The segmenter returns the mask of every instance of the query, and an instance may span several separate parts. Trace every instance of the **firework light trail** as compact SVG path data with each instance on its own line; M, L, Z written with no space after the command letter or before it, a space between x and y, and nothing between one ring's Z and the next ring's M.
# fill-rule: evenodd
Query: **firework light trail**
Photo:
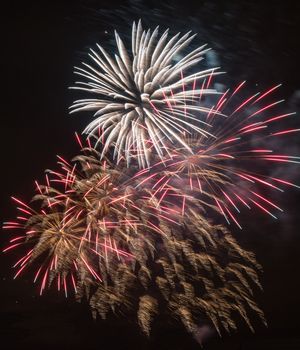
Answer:
M128 165L132 157L136 157L141 167L150 166L150 154L155 151L162 159L166 146L166 141L179 143L191 152L189 147L182 138L182 133L194 131L204 135L210 135L205 126L205 121L195 118L193 114L194 109L193 96L200 93L204 96L218 93L210 87L209 81L217 68L184 74L201 61L207 50L204 45L194 50L175 63L175 58L186 49L195 36L188 33L182 36L178 33L168 40L168 29L159 37L158 32L158 26L153 32L149 30L143 31L140 20L137 26L133 22L132 35L132 44L131 55L126 48L116 31L115 36L118 52L114 59L106 52L102 46L97 45L97 51L91 50L90 58L94 61L94 66L83 63L84 68L76 67L75 73L86 80L77 82L78 87L72 87L90 94L95 98L76 100L71 108L71 113L78 111L97 111L94 115L95 119L87 126L84 132L98 137L99 141L103 140L102 157L112 145L118 161L124 155ZM195 86L196 81L203 81L207 78L205 86ZM196 111L207 113L207 108L198 106ZM101 137L97 136L100 129Z
M110 311L135 313L141 329L149 336L152 322L158 313L166 313L171 317L181 320L186 329L194 335L197 331L198 318L213 325L217 331L236 329L237 325L232 315L238 313L252 330L248 312L253 309L264 323L264 315L253 300L251 288L255 285L260 286L256 270L260 269L253 254L242 249L223 226L213 224L205 218L205 210L193 196L185 196L186 209L183 213L176 201L180 195L173 187L162 199L161 192L141 185L141 175L137 176L138 167L125 171L113 166L108 160L100 160L100 154L92 148L84 148L83 153L71 163L59 156L60 171L47 171L45 186L36 182L35 202L39 202L35 209L14 197L22 216L3 225L5 229L22 232L10 239L10 244L4 251L23 249L23 254L13 266L15 279L27 269L34 270L33 279L39 286L40 294L51 284L68 295L72 289L79 298L87 297L94 312L105 318ZM149 177L144 175L144 184L148 183ZM226 262L221 259L226 251ZM158 311L164 305L163 311Z
M73 286L75 286L76 275L89 273L99 281L103 281L100 275L89 263L90 256L96 254L107 262L112 254L117 256L119 260L132 258L132 254L121 249L118 243L110 232L121 232L120 238L127 239L131 232L137 232L138 226L143 224L139 221L138 210L131 207L133 195L127 187L117 189L122 177L120 170L113 169L109 161L104 160L100 163L97 157L82 155L75 158L73 165L58 155L61 171L48 171L46 175L46 185L41 185L36 182L37 195L32 200L41 202L40 209L36 211L18 199L13 197L14 201L19 205L18 209L23 215L15 222L6 222L3 228L16 229L23 227L26 231L23 238L32 247L14 266L17 270L15 277L19 275L32 260L39 260L40 255L44 257L38 269L34 279L35 283L41 277L41 294L47 282L51 282L56 277L59 290L64 283L64 289L67 294L65 279L69 273ZM5 251L12 249L20 245L22 237L16 237L11 241L12 245L6 248ZM90 148L90 152L96 152Z
M287 144L286 138L297 133L300 129L286 127L295 116L295 113L284 113L276 112L276 107L284 100L274 101L273 95L280 85L274 86L266 91L241 98L245 82L241 82L232 93L228 90L220 96L206 116L211 137L195 134L183 136L185 142L193 152L192 154L179 145L176 149L173 145L169 146L168 156L162 160L153 158L153 165L149 168L140 171L136 176L151 174L148 179L149 185L158 192L164 193L168 188L184 189L184 193L195 197L207 206L216 206L228 224L232 221L241 229L237 216L243 208L251 209L253 207L277 220L276 212L284 211L271 198L274 192L283 193L286 187L300 187L288 180L288 170L286 174L287 178L280 178L272 176L272 171L275 166L294 165L300 163L300 157L296 155L291 155L281 152L282 139ZM182 195L182 207L184 211L184 197ZM235 99L240 100L237 105ZM281 142L277 141L281 138Z
M114 60L100 45L91 55L96 67L84 64L86 68L76 68L76 73L88 80L80 83L78 89L95 94L96 98L76 101L71 108L73 112L81 110L95 110L95 119L86 128L88 146L76 133L76 138L83 151L71 163L58 155L59 171L47 171L44 186L36 182L36 193L32 207L13 196L19 213L16 220L5 222L4 229L12 230L13 236L4 251L23 251L14 265L14 278L29 270L33 270L33 280L39 287L40 295L51 284L66 294L75 293L78 299L87 298L94 313L104 318L111 312L134 314L142 330L149 336L153 319L163 312L180 321L195 336L199 322L206 322L220 332L236 329L239 315L253 330L249 317L252 309L264 323L264 315L254 301L252 289L259 285L258 276L259 265L253 254L242 249L225 227L211 221L218 212L228 224L233 223L242 228L238 216L242 208L259 210L275 219L282 209L270 192L282 193L286 187L299 187L288 179L272 176L270 165L282 166L300 163L300 157L280 152L280 140L295 135L300 130L286 126L295 113L275 113L281 102L273 99L279 84L263 92L247 95L245 81L236 87L219 94L212 89L216 69L193 73L189 71L203 58L204 47L196 49L174 62L177 53L187 48L193 36L178 34L167 40L168 30L159 37L157 28L153 31L143 31L140 21L132 30L132 55L128 53L118 34L115 34L118 50Z

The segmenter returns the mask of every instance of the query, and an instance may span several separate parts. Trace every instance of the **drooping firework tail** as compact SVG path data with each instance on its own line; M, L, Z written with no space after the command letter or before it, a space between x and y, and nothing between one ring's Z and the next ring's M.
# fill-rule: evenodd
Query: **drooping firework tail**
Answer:
M70 284L79 297L88 297L92 308L105 318L110 311L126 310L131 314L135 312L140 325L145 334L150 334L151 322L163 304L167 313L172 317L180 319L189 332L196 332L198 318L213 324L218 331L236 329L236 323L232 316L236 312L252 327L246 312L253 308L263 320L263 314L253 300L250 285L259 284L257 273L258 265L252 254L242 249L223 226L212 224L206 217L201 202L190 196L185 197L186 211L178 207L178 189L172 187L169 194L161 198L162 192L149 190L149 185L142 187L139 183L147 178L134 177L132 171L122 172L123 167L116 167L106 160L99 161L100 155L93 149L85 149L85 154L75 158L76 163L70 163L60 158L60 171L50 171L47 185L37 185L37 194L33 199L40 202L41 209L35 210L20 202L27 219L23 225L23 218L17 223L8 223L6 227L24 228L26 233L13 242L11 248L26 242L28 248L23 257L15 264L16 276L35 261L34 281L39 282L41 294L47 285L56 284L58 289L63 289L67 296Z
M89 146L71 162L59 157L60 171L48 171L45 185L37 184L36 205L30 206L15 198L23 215L18 220L5 223L4 227L12 230L23 229L25 233L12 238L7 250L29 246L15 265L15 278L32 265L34 270L34 281L40 285L40 294L48 285L55 284L67 294L73 289L78 299L87 298L94 313L104 318L111 312L124 312L136 318L142 330L149 336L153 321L161 312L180 320L189 332L196 334L200 323L207 322L218 331L236 329L239 315L252 330L249 315L253 310L264 323L264 315L254 301L252 289L255 285L260 286L258 279L259 266L253 254L243 249L220 221L225 219L228 224L233 223L242 228L236 216L243 208L258 209L276 218L272 210L283 210L265 194L267 189L282 192L282 186L296 186L289 180L271 176L264 164L288 164L299 163L299 157L280 153L270 141L282 136L291 135L300 129L280 129L278 122L287 121L294 113L274 113L272 109L282 101L264 103L280 85L263 92L247 96L241 100L238 96L245 88L245 82L221 94L210 88L216 69L194 72L195 67L206 51L201 47L178 58L179 53L186 50L194 36L177 34L168 40L168 30L159 37L158 28L144 32L140 23L133 25L131 53L127 51L118 34L115 33L118 52L114 59L101 46L90 55L95 66L84 64L85 68L76 68L76 73L87 79L76 87L94 97L75 101L71 108L73 112L82 110L95 111L94 119L86 128Z

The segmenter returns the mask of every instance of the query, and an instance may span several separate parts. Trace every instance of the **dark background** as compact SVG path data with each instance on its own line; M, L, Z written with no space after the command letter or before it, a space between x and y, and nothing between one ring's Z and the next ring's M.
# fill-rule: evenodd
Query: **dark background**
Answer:
M284 83L278 97L285 96L287 108L298 111L300 106L299 41L300 7L296 1L163 1L100 1L41 2L37 4L27 1L21 4L11 1L9 7L2 8L1 77L2 92L1 97L1 220L8 220L16 215L10 196L15 195L29 202L33 192L35 179L42 179L44 169L55 167L55 154L70 158L78 152L73 136L75 131L81 131L86 122L86 117L78 115L70 117L67 110L75 95L67 88L74 82L73 67L86 58L86 51L97 42L101 42L110 50L113 36L112 30L115 26L125 37L130 35L131 20L141 18L146 25L168 27L175 32L192 30L199 33L195 44L207 42L214 51L207 64L219 63L228 75L219 79L222 84L234 84L246 78L250 84L258 84L263 87ZM2 349L51 349L198 349L199 345L179 326L163 323L156 326L150 340L144 339L133 320L118 318L94 322L87 306L66 298L51 290L41 297L28 275L13 281L10 267L16 256L12 254L0 254L0 343ZM261 349L300 349L299 294L300 233L298 227L300 191L290 190L282 196L280 203L286 210L279 223L262 216L244 222L244 230L235 235L243 246L255 252L264 269L264 273L261 279L264 289L263 294L258 293L257 298L267 317L268 328L258 324L255 335L242 326L238 332L219 338L213 335L205 344L205 349ZM0 242L2 248L8 240L7 232L2 232ZM297 166L293 171L296 177L295 181L300 183ZM292 148L299 150L299 143Z

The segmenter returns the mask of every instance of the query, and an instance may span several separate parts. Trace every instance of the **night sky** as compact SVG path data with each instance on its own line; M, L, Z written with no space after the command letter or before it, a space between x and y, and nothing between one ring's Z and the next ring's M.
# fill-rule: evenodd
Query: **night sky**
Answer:
M216 60L228 74L218 80L223 84L233 84L246 79L252 84L263 88L283 83L278 96L286 99L285 109L299 112L295 125L300 125L300 76L299 71L300 51L299 40L300 6L296 1L201 1L99 1L42 2L38 5L29 1L18 4L12 1L1 15L2 34L1 45L2 74L1 117L1 222L13 218L16 214L10 195L14 195L27 201L31 199L34 189L34 180L42 180L45 168L55 168L56 153L70 159L78 153L78 147L74 139L74 131L81 131L89 119L84 115L68 116L68 109L76 95L67 88L74 82L73 67L85 59L87 50L98 42L110 49L114 26L127 37L130 33L131 20L142 18L146 25L168 27L175 32L192 30L199 33L195 44L208 43L216 55L209 60ZM0 254L0 347L4 349L157 349L200 349L199 345L178 325L162 320L155 326L150 340L146 339L132 320L120 317L111 318L104 322L93 320L87 305L66 298L54 290L50 290L41 297L32 282L31 275L25 275L15 281L10 267L16 259L15 253ZM242 246L253 251L264 270L261 280L265 292L256 291L256 298L267 316L268 328L258 323L254 335L242 325L238 332L222 337L213 336L205 343L205 349L258 350L262 349L285 350L300 349L300 304L299 300L300 234L299 226L300 190L293 189L285 192L279 200L285 212L277 223L263 215L243 217L244 230L235 232L235 236ZM285 169L296 183L300 184L299 166ZM293 153L299 153L299 136L293 139ZM2 250L8 240L7 232L2 232L0 243Z

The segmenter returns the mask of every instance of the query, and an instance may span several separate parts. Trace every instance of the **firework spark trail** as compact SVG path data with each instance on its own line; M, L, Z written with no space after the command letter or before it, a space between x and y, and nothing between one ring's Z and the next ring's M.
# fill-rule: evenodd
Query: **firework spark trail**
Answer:
M190 74L184 74L201 61L207 50L204 45L192 51L177 62L173 63L175 56L186 49L195 35L188 33L180 37L179 33L168 40L168 29L159 38L158 27L152 32L149 30L143 31L140 20L137 25L133 22L131 54L127 51L119 35L115 32L118 53L114 60L101 46L97 44L98 52L91 50L90 58L94 61L94 67L83 62L84 68L76 67L74 72L87 81L76 82L78 86L72 88L93 94L96 98L77 100L71 107L71 113L79 111L97 111L94 115L95 119L87 126L84 132L95 137L102 145L102 157L112 146L118 163L121 157L125 157L128 165L132 157L137 158L140 167L150 166L150 154L156 152L162 159L166 145L166 140L177 142L190 151L189 147L184 141L183 134L195 131L207 137L209 133L205 127L205 121L193 116L194 111L208 113L207 107L201 106L195 106L194 95L206 96L210 94L218 94L215 90L209 88L213 75L219 74L215 68ZM207 77L206 87L201 81ZM100 137L99 130L103 130Z
M205 138L201 135L194 134L185 138L186 142L192 150L193 154L188 153L185 148L179 145L174 149L173 145L169 145L172 154L169 158L165 157L162 161L154 159L152 167L143 170L144 179L137 184L155 187L159 182L167 181L169 187L176 191L182 191L200 200L202 204L218 210L228 223L231 221L241 228L236 215L240 213L240 204L249 209L253 207L277 220L273 210L284 211L271 198L271 191L284 192L284 187L300 187L284 178L279 179L270 175L268 162L273 162L279 164L300 164L300 157L295 155L282 154L279 147L270 140L274 136L283 137L287 134L299 132L298 128L282 130L282 119L292 118L296 113L277 114L273 110L281 101L269 103L269 100L280 84L262 93L257 93L246 98L236 106L232 98L237 97L241 89L245 87L245 81L234 89L231 95L226 91L216 104L219 115L209 115L210 124L209 130L215 137ZM165 191L165 186L157 189L156 194ZM260 105L267 99L266 105ZM251 110L246 106L251 103Z
M83 154L74 158L75 165L58 156L59 171L48 171L45 186L36 182L36 193L34 200L40 202L39 209L34 209L19 199L13 198L19 209L26 210L26 217L5 223L4 227L15 233L24 230L24 235L19 234L10 240L10 244L4 251L24 249L22 255L14 265L15 278L34 265L34 283L38 283L40 295L52 283L68 297L72 288L79 299L89 295L92 287L96 290L91 295L90 302L92 310L105 318L110 311L126 310L129 314L135 313L140 327L149 336L152 322L157 315L161 303L167 303L166 312L176 319L180 319L189 332L196 333L198 318L214 325L218 332L237 328L233 316L236 310L252 329L247 313L253 308L264 322L263 314L252 299L250 280L259 286L257 271L259 267L253 255L241 249L224 227L211 224L204 216L204 208L193 196L180 194L166 181L156 182L152 188L140 185L149 183L148 171L139 171L138 165L130 169L113 167L108 160L100 160L100 154L92 148L83 148ZM230 257L228 265L221 264L220 251L227 251ZM184 213L177 203L178 199L184 200ZM219 316L222 308L223 316ZM138 302L133 302L134 296Z
M90 273L99 280L102 279L90 265L88 257L94 249L95 245L116 254L119 260L122 256L133 257L133 255L118 248L118 243L113 239L114 246L105 244L95 237L94 231L98 234L103 233L111 239L110 233L105 231L114 230L137 230L138 225L142 225L137 215L130 214L126 205L132 201L128 198L132 195L117 190L118 180L121 176L117 170L108 169L106 161L101 163L94 157L84 155L76 158L82 168L80 172L60 157L59 162L62 172L47 171L52 177L47 176L47 186L39 185L36 181L37 195L33 198L42 202L40 210L36 211L28 205L16 198L12 197L15 202L19 205L18 209L28 216L21 220L4 223L3 228L12 230L21 229L25 230L23 237L19 236L11 240L11 244L4 251L16 248L20 245L26 243L30 246L34 245L34 248L29 250L22 259L17 262L14 267L17 267L21 262L21 269L17 271L15 277L19 275L31 262L43 255L46 259L42 264L38 276L43 269L41 292L45 289L47 279L51 282L55 275L59 279L64 276L62 283L66 284L65 276L71 271L72 285L74 277L74 267L83 263ZM106 218L106 225L103 232L100 221L102 217ZM49 186L56 183L62 188ZM108 211L112 212L113 219L108 215ZM104 162L106 166L106 170L102 167ZM14 243L20 240L24 242Z

